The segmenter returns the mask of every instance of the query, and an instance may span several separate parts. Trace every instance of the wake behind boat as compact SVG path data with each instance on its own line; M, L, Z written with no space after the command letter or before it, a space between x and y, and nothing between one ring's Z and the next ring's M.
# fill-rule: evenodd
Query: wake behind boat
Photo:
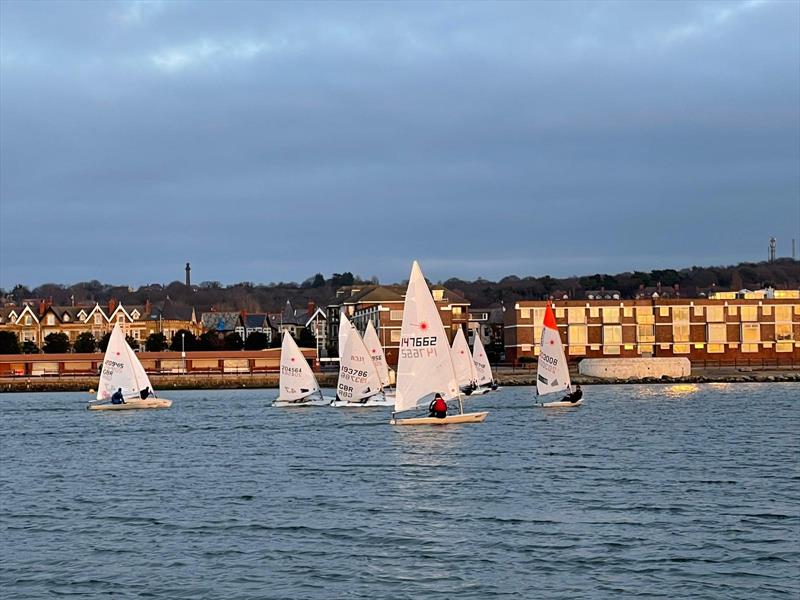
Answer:
M582 402L582 392L579 385L575 392L570 392L571 388L568 366L554 314L551 305L548 304L545 312L537 370L537 394L541 396L558 392L568 392L562 400L545 403L539 403L538 406L545 408L563 408L580 406Z
M397 385L395 410L389 422L394 425L440 425L454 423L474 423L484 421L489 412L464 413L460 394L452 359L450 345L437 308L418 263L414 260L405 299L400 339L400 350L397 373ZM396 414L417 408L434 394L440 394L444 400L457 400L460 414L437 417L396 418Z
M104 357L96 398L97 403L90 403L87 408L94 411L170 408L172 400L156 397L148 377L140 362L126 340L118 323L114 325Z

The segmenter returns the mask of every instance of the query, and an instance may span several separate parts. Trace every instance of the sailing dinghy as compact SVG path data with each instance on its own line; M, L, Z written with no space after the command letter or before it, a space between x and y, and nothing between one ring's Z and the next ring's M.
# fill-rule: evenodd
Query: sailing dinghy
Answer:
M96 399L97 403L91 403L86 407L90 410L123 410L167 408L171 406L172 401L164 398L150 397L141 399L141 391L147 389L152 390L152 386L146 373L136 355L127 342L119 324L115 324L109 339L102 366ZM111 404L111 395L121 388L125 402L120 404Z
M383 348L371 319L369 320L364 335L363 340L366 347L377 370L378 377L380 379L384 394L388 397L394 398L395 392L390 388L391 384L388 365Z
M278 407L322 406L330 404L332 399L324 397L311 368L290 333L286 331L283 336L280 361L279 396L271 406Z
M537 395L542 396L556 392L569 393L571 388L568 366L552 308L549 303L546 308L541 338L541 348L538 360L537 375ZM555 408L574 407L582 404L583 400L572 402L563 400L538 404L545 408Z
M452 359L458 384L462 392L468 395L472 394L477 388L477 373L463 329L459 327L453 341L451 349Z
M438 311L419 265L414 260L405 298L399 352L395 409L389 422L394 425L439 425L457 423L472 423L484 421L489 412L464 413L452 359L449 342ZM396 414L417 408L437 392L446 400L458 399L460 414L443 417L397 418Z
M353 328L347 336L344 347L340 351L340 368L337 389L337 399L330 404L334 407L357 407L394 406L394 398L388 400L383 391L377 369L370 356L369 352L357 330Z
M474 364L477 376L477 382L478 388L472 392L472 395L482 395L494 390L498 389L494 381L491 367L478 331L475 331L475 339L473 347L472 360Z

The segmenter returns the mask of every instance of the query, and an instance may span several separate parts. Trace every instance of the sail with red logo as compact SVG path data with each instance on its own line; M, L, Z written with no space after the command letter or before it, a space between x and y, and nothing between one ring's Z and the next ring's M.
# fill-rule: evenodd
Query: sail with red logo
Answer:
M411 411L419 406L426 407L435 394L440 394L446 400L458 400L459 413L442 417L396 418L392 416L391 423L398 425L413 425L482 422L488 413L464 413L451 354L449 341L436 305L418 263L414 260L405 297L402 323L400 335L395 412Z
M540 353L538 358L537 377L537 391L539 395L543 395L558 392L570 392L570 376L562 342L552 307L548 304L545 312L540 343ZM541 404L545 407L573 406L579 403L568 400Z

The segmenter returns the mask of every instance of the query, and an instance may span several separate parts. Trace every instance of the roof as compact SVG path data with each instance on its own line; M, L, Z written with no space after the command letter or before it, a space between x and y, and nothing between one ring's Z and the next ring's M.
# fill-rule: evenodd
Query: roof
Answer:
M196 318L194 310L191 306L176 303L167 297L160 306L153 306L151 314L151 318L156 319L160 318L163 320L175 320L190 321ZM127 310L130 313L132 309ZM139 311L144 313L143 309ZM238 315L239 313L232 313Z
M270 327L269 319L267 313L252 313L244 315L244 324L246 328L259 328Z
M201 318L201 324L204 329L220 331L234 331L241 323L240 313L236 312L216 312L203 312Z

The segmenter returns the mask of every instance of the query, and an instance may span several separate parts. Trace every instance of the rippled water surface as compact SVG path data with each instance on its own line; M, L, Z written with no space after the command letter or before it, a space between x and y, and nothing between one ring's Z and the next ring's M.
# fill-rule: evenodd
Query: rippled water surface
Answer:
M469 407L492 411L482 425L404 428L388 426L386 410L278 409L267 406L276 390L174 392L172 410L91 413L82 409L87 394L21 394L0 396L0 528L0 594L3 598L74 597L253 598L559 598L641 596L653 597L798 598L800 587L800 386L793 384L587 386L587 403L579 409L548 411L534 408L531 388L510 388L469 401Z

